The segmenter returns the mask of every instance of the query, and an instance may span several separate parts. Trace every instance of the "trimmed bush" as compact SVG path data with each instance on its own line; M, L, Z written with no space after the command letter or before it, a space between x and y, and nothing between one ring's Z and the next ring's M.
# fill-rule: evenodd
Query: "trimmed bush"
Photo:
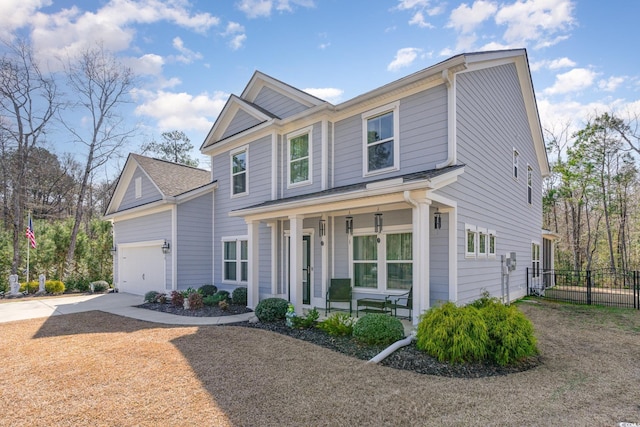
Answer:
M194 293L189 294L188 298L189 304L189 309L191 310L195 310L200 309L204 307L203 300L203 298L201 294L197 292L192 292Z
M30 294L32 294L38 292L39 288L39 283L36 281L31 281L27 283L24 282L20 284L19 292L20 291L21 292L26 292L25 291Z
M484 360L488 356L489 338L487 325L479 309L473 306L459 307L450 301L441 306L432 308L422 315L417 330L416 344L417 348L426 352L440 361L448 361L452 363L471 362Z
M488 305L481 309L482 314L488 327L489 341L489 353L494 361L498 364L503 366L517 362L523 358L537 354L536 340L532 323L526 317L523 313L518 310L516 306L506 306L499 303Z
M404 338L404 327L399 319L383 314L379 314L369 313L358 320L353 327L353 336L358 340L366 344L373 345L387 345Z
M106 281L102 280L98 280L100 281L94 281L89 285L93 286L93 291L96 292L102 292L106 291L109 287L109 285Z
M247 288L243 287L239 287L235 289L234 289L232 293L232 303L238 305L245 305L246 307L247 301Z
M218 290L216 286L211 284L206 284L208 285L204 285L199 288L198 287L198 291L203 297L210 296L216 294Z
M64 293L65 289L65 285L62 281L54 280L47 280L49 281L45 281L45 290L47 293L54 294L60 294Z
M159 293L156 291L148 291L144 296L144 302L152 303L156 302L157 297Z
M318 323L317 327L332 336L351 336L353 332L353 327L355 320L347 314L338 312L339 313L335 313L325 320Z
M210 295L203 298L203 303L208 306L214 306L218 305L219 302L224 301L226 302L229 297L229 292L222 290L217 292L213 295Z
M176 307L183 307L184 305L184 300L185 298L182 292L175 290L171 292L171 303Z
M306 316L297 316L292 318L292 323L294 328L303 329L307 329L312 328L316 324L319 317L319 312L314 308L308 312Z
M263 322L272 322L283 318L284 320L288 305L288 301L280 298L268 298L259 302L255 309L255 313L259 320Z

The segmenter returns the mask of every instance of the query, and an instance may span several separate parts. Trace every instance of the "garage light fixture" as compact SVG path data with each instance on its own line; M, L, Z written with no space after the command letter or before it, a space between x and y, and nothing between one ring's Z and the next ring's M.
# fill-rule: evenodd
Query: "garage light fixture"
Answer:
M161 248L162 248L162 252L165 254L168 254L170 251L170 243L165 240Z
M112 254L115 254L117 252L117 248L115 244L110 250Z

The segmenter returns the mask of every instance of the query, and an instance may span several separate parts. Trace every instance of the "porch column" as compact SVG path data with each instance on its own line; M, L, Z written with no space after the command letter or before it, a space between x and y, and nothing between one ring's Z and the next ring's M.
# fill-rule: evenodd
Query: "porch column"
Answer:
M325 236L319 236L321 240L321 283L322 283L321 287L322 291L321 296L324 297L328 288L329 278L329 257L328 246L329 226L329 222L326 215L324 213L321 219L325 220Z
M259 301L259 221L247 221L248 241L248 263L247 306L252 309L255 309Z
M418 323L419 317L423 312L429 308L430 295L429 242L431 222L429 212L431 201L423 196L419 198L411 197L409 201L414 205L412 210L413 232L413 321L414 325Z
M294 306L297 313L302 313L302 281L303 249L302 245L303 233L303 217L299 216L289 216L290 226L290 260L289 264L290 286L290 301Z

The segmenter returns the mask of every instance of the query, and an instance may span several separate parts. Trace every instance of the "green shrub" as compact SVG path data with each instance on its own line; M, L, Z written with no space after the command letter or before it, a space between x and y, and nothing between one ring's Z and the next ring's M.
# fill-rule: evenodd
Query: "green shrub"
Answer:
M489 342L488 328L479 309L473 306L459 307L450 301L441 306L432 308L422 315L417 329L416 346L441 361L448 361L452 363L480 361L487 358Z
M218 290L216 286L211 284L201 286L198 290L198 292L204 297L214 295Z
M189 287L185 290L181 291L181 293L186 300L192 293L196 293L197 291L197 290L191 287Z
M370 345L387 345L404 338L404 327L399 319L383 314L379 314L369 313L358 320L353 327L353 335L357 340Z
M480 309L491 306L502 305L499 299L495 297L491 297L489 291L483 291L480 298L467 305Z
M184 296L181 292L174 290L171 294L171 303L176 307L183 307L184 305L184 301L185 297Z
M240 305L245 305L246 307L247 301L247 288L243 287L237 287L239 288L234 289L232 293L232 300L233 304Z
M64 293L65 290L65 286L63 282L56 280L47 280L49 281L45 281L45 290L47 293L54 294L59 294Z
M191 310L195 310L200 309L204 307L203 300L203 298L201 294L197 292L192 292L194 293L189 294L188 298L189 304L189 309Z
M318 328L323 330L327 333L332 336L351 336L353 332L354 319L346 313L335 313L325 320L321 322L317 325Z
M316 324L319 317L318 311L314 308L308 312L306 316L297 316L292 318L292 323L294 328L303 329L307 329L312 328Z
M210 295L203 298L203 303L208 306L214 306L218 305L219 302L224 301L226 302L229 297L229 292L222 290L217 292L213 295Z
M155 303L159 292L155 291L148 291L144 296L144 302L153 303Z
M229 309L229 303L226 301L228 300L222 300L218 302L218 306L221 310L226 311Z
M280 298L268 298L259 302L255 309L255 313L259 320L263 322L272 322L279 319L284 319L287 309L288 305L288 301Z
M95 281L90 283L91 286L93 286L93 291L96 292L102 292L106 291L109 287L109 285L106 281L102 280L98 280L100 281Z
M38 292L39 288L39 283L36 281L31 281L27 283L24 282L20 284L19 292L25 292L25 291L30 294L32 294Z
M506 306L498 303L482 307L481 312L488 327L489 341L489 353L492 359L498 364L504 366L518 361L526 357L537 354L536 340L534 333L533 326L528 318L514 306Z

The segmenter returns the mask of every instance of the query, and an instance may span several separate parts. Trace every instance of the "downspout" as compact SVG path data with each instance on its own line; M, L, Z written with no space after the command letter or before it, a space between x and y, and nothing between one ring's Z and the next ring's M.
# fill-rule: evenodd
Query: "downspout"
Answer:
M379 363L391 354L400 348L408 345L412 343L416 339L416 335L415 331L412 331L409 336L392 344L381 352L365 363Z
M456 95L455 74L451 76L448 69L442 71L442 78L447 88L447 122L448 126L447 135L448 135L447 142L448 149L447 150L447 159L443 162L436 165L436 169L440 169L449 166L453 165L457 162L456 155Z

